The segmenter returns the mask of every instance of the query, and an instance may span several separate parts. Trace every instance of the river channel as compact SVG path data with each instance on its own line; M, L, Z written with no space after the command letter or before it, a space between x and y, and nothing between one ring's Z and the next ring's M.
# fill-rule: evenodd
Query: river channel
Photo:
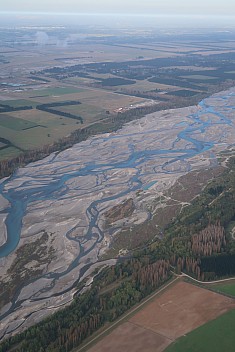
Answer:
M0 258L6 258L17 249L23 230L25 231L29 220L24 222L25 217L30 213L36 214L32 220L31 227L35 226L35 218L40 207L51 208L56 207L57 202L72 202L78 198L86 204L83 214L85 225L75 221L60 230L60 235L65 237L72 243L76 244L79 250L67 267L59 271L49 271L40 278L51 279L51 284L40 292L49 292L57 280L65 276L80 264L82 259L88 256L96 246L104 240L104 232L99 222L100 210L105 204L118 202L140 190L147 193L151 187L155 187L163 175L177 174L181 175L191 171L193 165L190 161L208 152L212 163L216 164L216 157L215 153L217 146L221 150L234 144L234 123L233 112L235 108L235 88L228 91L221 92L200 102L199 106L150 114L140 120L129 123L117 132L95 136L60 153L55 153L44 159L28 165L24 168L18 170L10 177L2 181L0 185L0 194L9 204L0 212L6 215L5 223L7 236L7 240L0 248ZM9 310L3 314L2 318L8 315L20 305L16 303L22 287L20 287ZM81 277L90 265L85 265L80 272ZM45 222L40 229L40 218L37 225L39 230L45 229ZM83 235L73 235L80 231L82 226ZM70 287L56 294L61 294L72 288ZM93 193L97 195L92 197Z

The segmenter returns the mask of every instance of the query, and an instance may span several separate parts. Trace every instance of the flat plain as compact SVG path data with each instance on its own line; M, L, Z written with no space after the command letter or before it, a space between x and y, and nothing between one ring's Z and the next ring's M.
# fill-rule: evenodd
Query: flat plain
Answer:
M220 85L227 81L235 78L233 70L228 59L233 55L235 44L224 38L222 43L205 39L200 42L192 35L191 39L174 38L174 32L167 36L167 41L164 33L160 37L154 33L142 31L133 32L126 28L112 34L103 29L98 33L89 29L85 29L88 42L75 30L66 31L58 34L56 29L51 29L45 42L41 41L37 32L32 32L26 40L25 29L21 28L13 36L9 31L3 32L2 54L0 72L1 76L0 95L0 103L16 108L20 111L5 112L1 122L1 108L0 112L0 137L8 139L8 144L0 156L0 160L9 159L30 150L36 150L45 146L51 145L61 138L69 136L72 132L81 128L80 124L69 118L65 120L59 115L52 116L44 111L43 128L37 127L29 130L21 130L18 136L10 129L12 118L19 119L19 124L23 123L27 124L34 123L38 116L37 105L56 103L71 100L81 101L81 106L59 107L60 112L78 114L84 120L83 128L97 123L103 123L107 116L107 112L112 117L116 118L118 112L122 112L137 107L139 103L148 108L154 101L156 109L158 104L164 109L174 107L194 105L206 95L221 89ZM224 58L223 68L221 68L221 61L216 58L215 54ZM32 110L19 110L25 106L32 106ZM192 54L202 56L194 60ZM150 34L151 40L145 41ZM9 123L4 122L8 117ZM13 47L8 47L11 42Z
M227 283L225 282L219 284L211 285L211 288L216 291L220 293L224 293L235 297L235 280L230 280L232 281Z
M86 33L88 43L84 44L84 36L77 32L68 34L65 29L49 29L46 43L37 42L37 29L32 28L29 36L25 38L25 27L15 31L3 30L6 44L2 46L0 97L0 160L12 158L29 150L38 151L42 146L46 147L80 129L104 123L107 118L126 121L124 112L132 116L131 120L146 115L141 119L130 122L117 131L94 128L94 135L99 132L108 132L91 137L81 143L59 153L55 153L17 170L15 174L1 183L2 196L0 205L3 212L0 243L8 248L9 238L18 238L17 245L0 258L1 274L0 282L1 294L0 306L2 317L0 328L0 338L23 330L70 302L75 292L75 284L101 265L100 259L109 252L107 265L116 263L116 257L129 250L144 245L161 234L164 227L163 219L169 221L198 194L208 180L216 176L218 153L234 144L234 89L229 90L234 84L235 75L231 59L234 55L235 43L223 39L222 44L210 39L198 42L198 35L185 39L183 32L175 42L175 32L163 34L161 38L155 33L138 32L134 34L128 29L112 36L104 30L94 36L94 32ZM156 333L152 327L142 322L139 345L143 344L143 332L148 329L151 350L157 339L162 348L176 337ZM181 177L189 175L187 197L178 197L171 187L185 191ZM203 169L208 175L192 190L192 173L199 174ZM38 104L57 104L57 114L39 110ZM107 214L113 214L118 205L118 216L109 217L109 222L107 227ZM134 322L129 321L125 327L133 332ZM80 105L62 105L67 101L80 102ZM68 114L81 116L83 122L69 117ZM130 205L128 216L124 211L127 199ZM148 219L156 219L150 229ZM152 40L146 44L146 36ZM182 333L183 328L174 335Z
M153 352L163 352L165 348L179 337L184 335L209 321L214 319L235 307L235 301L232 299L193 285L185 282L178 282L169 288L158 297L155 298L126 322L121 325L90 349L89 352L105 352L111 351L136 352L142 351ZM186 351L195 351L189 349ZM182 351L177 349L176 351Z
M188 334L184 336L179 339L165 350L165 352L199 352L209 352L207 351L219 352L223 351L230 352L234 351L235 340L234 329L235 311L234 309L222 315L216 319L209 322Z

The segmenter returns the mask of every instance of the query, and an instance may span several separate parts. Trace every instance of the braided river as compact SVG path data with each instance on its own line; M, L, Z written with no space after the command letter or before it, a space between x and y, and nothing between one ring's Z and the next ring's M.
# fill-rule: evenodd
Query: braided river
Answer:
M51 236L50 244L55 252L53 261L44 266L40 277L30 279L17 289L13 299L0 311L1 325L1 336L31 324L30 319L36 312L41 312L41 318L51 309L69 301L77 279L84 277L97 262L99 257L110 245L109 234L104 227L104 215L107 210L131 197L137 205L136 217L141 221L148 218L148 212L145 208L143 199L149 202L166 188L171 186L177 178L192 171L216 166L218 153L235 145L235 87L230 90L218 93L200 102L199 106L157 112L126 124L116 132L94 136L60 153L54 153L44 159L30 164L16 171L12 176L1 181L0 186L0 218L1 223L0 252L0 267L3 283L7 276L7 271L17 257L17 249L29 242L32 243L46 232ZM139 207L137 194L140 190L143 195ZM107 261L108 265L115 261Z

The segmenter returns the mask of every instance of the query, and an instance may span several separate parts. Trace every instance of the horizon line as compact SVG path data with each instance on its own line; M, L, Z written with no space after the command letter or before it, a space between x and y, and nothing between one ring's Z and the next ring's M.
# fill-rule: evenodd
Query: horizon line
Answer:
M235 15L222 15L200 14L170 14L164 13L160 14L140 13L110 13L106 12L102 13L100 12L96 13L92 12L81 12L83 13L75 12L76 13L68 12L49 12L21 11L0 11L0 15L45 15L68 16L110 16L110 15L114 16L137 17L159 17L166 18L164 17L175 18L193 18L197 19L199 18L203 19L210 18L219 18L217 19L225 18L229 18L234 19Z

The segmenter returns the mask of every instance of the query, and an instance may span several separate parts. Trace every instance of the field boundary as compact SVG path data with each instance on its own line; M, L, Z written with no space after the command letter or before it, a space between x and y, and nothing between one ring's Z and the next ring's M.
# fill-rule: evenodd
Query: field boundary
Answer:
M123 322L133 314L135 313L146 304L149 302L159 294L170 286L174 284L177 280L180 280L180 277L176 277L168 283L162 287L157 290L157 291L147 298L137 306L129 311L120 318L110 326L96 336L81 347L77 349L74 349L73 352L79 352L86 351L86 349L90 347L96 342L98 342L98 340L106 335L119 325L119 324Z

